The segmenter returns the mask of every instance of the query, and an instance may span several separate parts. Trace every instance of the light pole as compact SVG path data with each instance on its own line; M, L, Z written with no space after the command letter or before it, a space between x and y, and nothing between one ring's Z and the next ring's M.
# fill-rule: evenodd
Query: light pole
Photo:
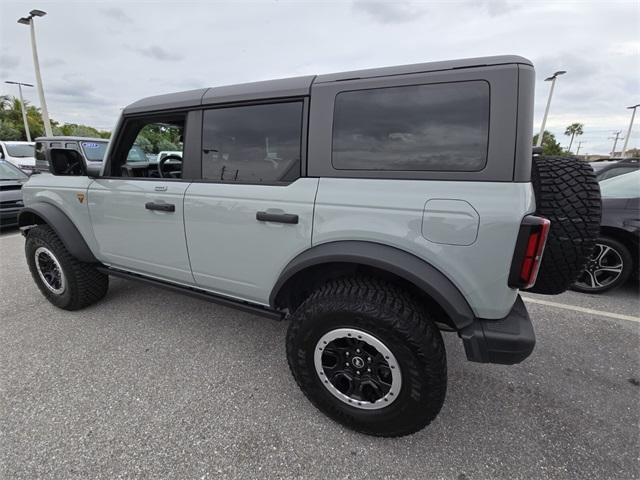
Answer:
M627 132L621 155L622 158L624 158L626 153L627 148L635 116L636 110L640 105L640 104L636 104L636 105L628 107L627 108L632 110L632 114L630 123Z
M18 19L18 23L30 26L31 42L37 87L41 105L44 128L46 136L52 136L52 131L47 108L44 93L38 58L34 24L34 18L46 15L45 11L35 9L30 11L29 16Z
M557 77L568 72L564 71L556 71L552 76L545 79L545 81L552 81L551 86L543 118L541 128L536 145L537 147L541 146L547 118L554 89Z
M27 116L25 103L23 97L22 90L22 86L33 87L32 84L25 83L12 81L5 81L5 83L18 85L21 108L24 125L27 139L28 142L31 142L31 137L29 128L27 120Z

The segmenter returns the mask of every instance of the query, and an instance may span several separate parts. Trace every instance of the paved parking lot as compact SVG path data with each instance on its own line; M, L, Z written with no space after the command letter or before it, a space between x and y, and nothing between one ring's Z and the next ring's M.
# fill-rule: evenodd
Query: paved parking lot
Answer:
M450 382L445 406L433 425L414 435L398 439L373 438L348 431L320 414L302 395L289 374L284 351L285 322L276 322L128 281L113 278L107 299L81 312L66 312L55 308L44 300L31 280L23 256L23 238L11 231L0 236L0 478L358 478L530 479L535 478L622 479L639 478L640 366L640 304L637 284L601 297L570 292L556 297L528 296L532 299L561 305L527 303L539 338L535 353L524 363L513 367L466 363L461 343L454 334L445 334ZM572 305L589 310L576 312Z

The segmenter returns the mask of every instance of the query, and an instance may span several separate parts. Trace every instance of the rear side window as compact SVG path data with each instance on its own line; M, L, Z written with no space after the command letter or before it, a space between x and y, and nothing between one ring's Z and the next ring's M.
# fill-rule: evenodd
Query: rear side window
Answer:
M334 115L332 163L334 168L344 170L421 171L478 171L486 166L489 128L490 92L489 83L482 81L463 82L393 87L344 92L336 95Z
M257 105L223 108L205 111L203 118L203 140L202 177L209 180L238 183L290 183L300 176L301 162L302 122L303 103L299 102Z

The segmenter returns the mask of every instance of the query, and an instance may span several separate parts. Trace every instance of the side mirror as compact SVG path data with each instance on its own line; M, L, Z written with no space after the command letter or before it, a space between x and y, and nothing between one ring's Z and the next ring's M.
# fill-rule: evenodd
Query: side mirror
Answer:
M45 158L48 163L50 172L54 175L78 176L87 174L84 160L78 151L65 149L53 148L45 151Z
M88 176L91 178L95 178L100 177L102 170L102 163L96 164L89 163L86 167L86 171Z

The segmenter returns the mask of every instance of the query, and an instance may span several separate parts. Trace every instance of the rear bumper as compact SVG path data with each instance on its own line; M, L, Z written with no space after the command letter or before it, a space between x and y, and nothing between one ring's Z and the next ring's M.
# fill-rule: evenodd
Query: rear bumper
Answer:
M477 319L471 324L461 330L459 334L463 341L466 355L469 361L484 363L509 364L519 363L526 359L533 351L535 344L535 334L525 306L519 295L509 314L505 318L498 320L489 320Z

